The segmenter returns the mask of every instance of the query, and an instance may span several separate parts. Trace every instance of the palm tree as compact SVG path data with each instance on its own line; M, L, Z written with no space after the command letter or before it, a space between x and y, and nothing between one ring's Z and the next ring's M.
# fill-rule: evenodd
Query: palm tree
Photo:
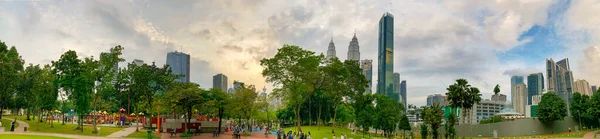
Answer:
M495 96L496 94L497 96L500 91L500 86L497 84L494 89L493 92L494 90Z
M462 123L465 124L465 119L466 115L473 106L481 101L481 95L479 89L468 84L468 81L465 79L457 79L455 83L447 88L447 99L449 102L451 107L455 109L459 107L464 111L462 112L461 113Z

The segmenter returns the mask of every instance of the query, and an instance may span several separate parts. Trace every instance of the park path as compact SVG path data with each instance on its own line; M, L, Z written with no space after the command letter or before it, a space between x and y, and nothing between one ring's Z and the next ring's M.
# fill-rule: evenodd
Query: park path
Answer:
M594 139L594 135L598 133L599 133L600 130L595 131L589 132L583 135L585 136L582 138L559 138L562 139Z
M27 127L29 130L29 124L20 120L16 120L16 121L19 125L20 126L16 127L14 132L20 133L25 132L24 129L24 127ZM10 120L10 121L14 121L16 119L14 119L3 117L3 119ZM5 124L12 124L10 123L2 123ZM9 130L10 130L11 129L6 129ZM7 131L9 132L11 131Z
M117 132L111 134L106 137L110 138L122 138L128 136L130 134L131 134L136 131L136 127L130 127L126 128Z

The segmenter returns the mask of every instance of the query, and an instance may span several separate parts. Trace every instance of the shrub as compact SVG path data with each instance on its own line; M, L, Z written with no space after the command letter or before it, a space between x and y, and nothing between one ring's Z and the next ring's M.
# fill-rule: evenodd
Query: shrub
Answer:
M185 134L180 134L180 137L192 137L192 134L184 133Z

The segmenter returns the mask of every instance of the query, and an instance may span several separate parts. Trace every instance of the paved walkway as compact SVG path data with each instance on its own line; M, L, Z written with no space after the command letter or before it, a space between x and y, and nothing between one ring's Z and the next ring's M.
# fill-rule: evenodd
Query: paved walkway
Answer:
M20 120L15 121L20 125L17 127L16 127L14 132L20 133L24 132L24 127L27 127L29 130L29 124ZM14 121L16 119L14 119L3 117L3 119L10 120L10 121ZM9 123L2 123L5 124L11 124ZM9 130L11 129L7 129L5 130Z
M599 132L600 132L600 131L591 131L593 132L589 132L583 135L585 136L582 138L559 138L562 139L594 139L594 135Z
M126 128L117 132L111 134L106 137L113 138L120 138L128 136L130 134L131 134L136 131L136 127L130 127Z

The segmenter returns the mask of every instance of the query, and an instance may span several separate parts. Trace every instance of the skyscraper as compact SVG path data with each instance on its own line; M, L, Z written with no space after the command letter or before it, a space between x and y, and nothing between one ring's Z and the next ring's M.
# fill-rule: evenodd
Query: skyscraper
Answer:
M402 80L400 84L400 95L401 95L403 100L402 101L404 105L405 109L407 109L407 87L406 80Z
M441 94L433 94L435 95L431 95L427 96L427 106L433 106L434 103L438 103L441 106L446 106L448 102L447 101L447 97Z
M398 102L402 103L403 99L401 95L400 94L400 74L398 73L394 73L393 76L393 93L398 95L395 96L395 97L397 96Z
M227 76L223 75L225 74L220 73L214 76L213 77L213 88L219 89L224 92L225 92L229 91L227 90L228 88L227 84L228 80Z
M579 80L575 81L574 86L574 92L578 92L583 95L586 94L584 95L592 96L592 93L588 82L587 81L582 79L583 80Z
M512 97L513 103L514 110L522 114L525 114L525 109L527 98L526 100L527 94L527 88L525 84L524 83L521 83L517 84L512 87L514 91L515 91L513 96Z
M352 39L349 44L347 60L352 60L359 61L360 59L359 44L356 35L356 33L354 33L354 35Z
M591 91L592 94L596 92L597 90L597 86L591 86L591 89L592 93Z
M389 13L384 13L379 22L378 51L378 80L377 93L382 94L394 99L398 99L398 96L394 95L393 88L393 45L393 33L394 29L393 22L393 15Z
M512 76L511 79L511 96L515 96L515 92L513 88L514 85L521 83L523 83L523 76ZM512 100L514 104L514 99L513 101L511 97L511 102Z
M244 83L236 80L234 80L233 85L234 92L243 87L244 87Z
M361 66L363 74L366 78L368 80L368 84L366 88L366 93L368 94L372 94L372 61L374 60L366 59L361 61Z
M174 51L176 52L169 52L167 55L167 60L166 64L169 65L173 73L174 74L183 75L179 78L175 79L176 82L189 82L190 78L190 55L180 52Z
M541 73L534 73L527 76L527 84L528 88L527 99L527 105L532 105L532 97L535 95L542 95L542 93L544 86L544 81L543 74Z
M546 59L546 61L547 75L546 73L548 83L547 90L549 92L554 92L562 98L566 103L568 108L570 107L570 103L573 91L572 89L573 81L572 71L570 71L568 58L566 58L562 60L555 63L552 59ZM568 115L571 115L570 111L571 110L567 109Z
M327 58L328 60L334 57L336 57L336 52L334 43L332 39L332 37L328 47L326 59Z

